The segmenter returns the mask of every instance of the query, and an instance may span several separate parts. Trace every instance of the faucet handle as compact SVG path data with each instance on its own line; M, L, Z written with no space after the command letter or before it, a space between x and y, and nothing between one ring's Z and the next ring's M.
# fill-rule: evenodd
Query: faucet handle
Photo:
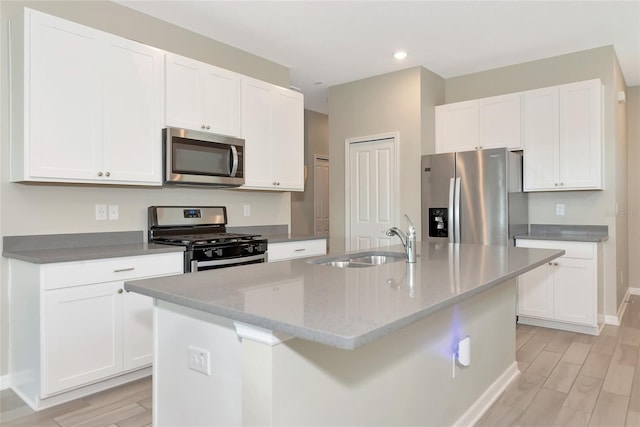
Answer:
M407 214L404 214L404 217L408 224L407 234L415 234L415 228L411 220Z

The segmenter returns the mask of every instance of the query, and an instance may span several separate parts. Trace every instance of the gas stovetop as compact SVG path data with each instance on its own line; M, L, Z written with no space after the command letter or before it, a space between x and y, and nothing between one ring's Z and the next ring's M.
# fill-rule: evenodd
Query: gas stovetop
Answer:
M164 234L160 237L155 237L151 240L158 243L180 244L189 246L212 245L223 243L227 243L238 242L242 243L252 241L260 237L260 235L219 232L221 233L193 234ZM163 233L171 233L171 232L163 229Z
M226 207L220 206L152 206L148 208L149 242L188 246L188 248L195 248L205 246L213 246L218 244L247 243L259 240L260 236L255 234L230 233L226 232L227 216Z

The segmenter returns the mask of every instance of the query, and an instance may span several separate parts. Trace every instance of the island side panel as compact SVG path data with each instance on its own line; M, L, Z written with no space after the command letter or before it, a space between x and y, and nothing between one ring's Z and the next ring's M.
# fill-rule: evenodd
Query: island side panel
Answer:
M237 426L242 424L242 383L241 344L232 321L221 317L162 301L156 300L154 312L154 350L153 408L154 426L176 426L197 425L220 426ZM189 346L210 352L210 376L189 368Z
M426 425L439 426L452 425L464 415L483 395L502 375L515 370L515 280L510 280L461 303L436 313L394 333L352 351L339 349L298 339L293 339L272 347L243 340L244 387L251 386L253 393L244 393L243 420L262 425L390 425ZM471 336L471 365L466 368L456 368L456 377L452 379L452 355L457 342L467 336ZM501 390L494 390L495 397Z

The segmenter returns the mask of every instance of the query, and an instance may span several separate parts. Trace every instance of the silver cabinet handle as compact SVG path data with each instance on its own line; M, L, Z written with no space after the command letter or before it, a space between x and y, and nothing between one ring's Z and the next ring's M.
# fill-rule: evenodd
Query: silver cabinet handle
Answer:
M135 270L135 267L129 267L131 268L126 268L118 269L114 270L114 273L124 272L128 271L132 271Z
M107 178L108 177L110 176L110 172L106 172L105 174Z
M211 128L210 127L208 124L206 127L207 130Z
M205 124L201 125L201 129L205 129L205 125L203 125Z
M300 249L295 249L294 252L302 252L306 250L306 248L298 248Z
M101 171L97 173L97 174L100 178L103 174Z
M118 289L117 293L118 291L118 294L122 294L123 293L123 289L119 288L121 289Z

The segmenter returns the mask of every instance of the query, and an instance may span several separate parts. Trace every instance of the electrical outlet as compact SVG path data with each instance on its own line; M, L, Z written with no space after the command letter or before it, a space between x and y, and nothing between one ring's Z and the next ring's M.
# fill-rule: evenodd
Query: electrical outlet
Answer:
M95 207L95 219L98 220L107 220L108 217L107 212L107 205L105 204L96 204Z
M556 214L557 216L561 216L565 215L565 205L563 204L556 204Z
M251 208L249 204L245 204L243 207L244 211L244 216L247 217L251 215Z
M211 375L210 356L210 352L206 350L192 346L188 346L188 363L189 369L202 373L209 376Z
M111 220L119 220L119 206L117 205L109 205L108 208L108 219Z

